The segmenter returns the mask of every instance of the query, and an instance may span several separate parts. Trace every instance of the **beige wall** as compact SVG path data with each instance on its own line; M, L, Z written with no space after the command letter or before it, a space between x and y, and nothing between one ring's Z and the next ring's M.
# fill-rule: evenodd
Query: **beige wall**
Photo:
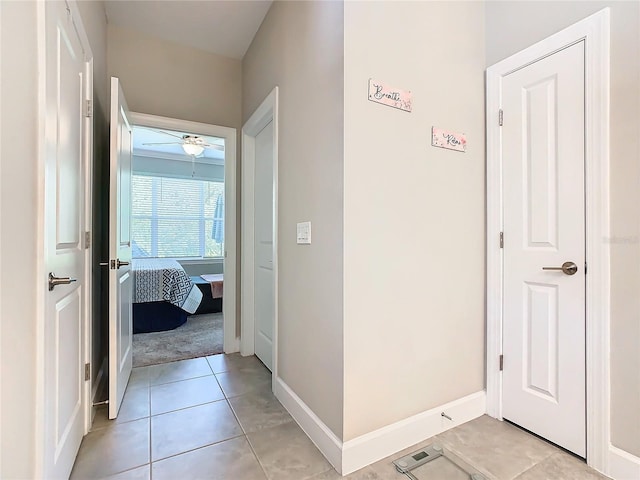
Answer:
M345 45L344 274L345 395L344 418L344 441L440 405L484 389L485 201L484 124L484 10L481 2L346 2L345 7ZM413 92L413 111L408 113L367 101L367 85L370 77ZM432 125L468 134L468 148L466 154L430 147Z
M37 190L38 166L37 142L23 139L38 140L38 103L36 2L6 2L0 3L0 122L0 220L0 377L1 381L0 404L0 479L35 478L36 378L36 306L35 287L36 271L38 194ZM20 48L16 48L16 38L20 43Z
M237 128L241 128L241 61L169 42L127 29L109 25L108 30L108 74L120 78L131 111Z
M606 7L611 8L611 217L611 237L602 240L611 244L611 424L613 445L640 456L640 289L640 217L638 213L640 198L640 3L631 1L513 2L486 2L486 48L487 66L492 64Z
M242 116L241 112L242 104L241 61L189 47L180 45L128 29L108 25L108 75L120 78L130 111L235 128L237 133L237 179L236 198L239 205L240 197L240 165ZM240 256L238 253L236 265L236 291L240 293ZM240 218L237 218L236 249L240 252ZM240 311L239 300L236 310L236 326L239 333Z
M274 2L243 61L243 121L247 120L276 84L280 88L279 157L279 275L278 291L279 313L279 375L338 437L342 437L343 360L342 323L342 295L343 103L343 7L341 2ZM296 245L296 222L312 221L313 244L309 246Z

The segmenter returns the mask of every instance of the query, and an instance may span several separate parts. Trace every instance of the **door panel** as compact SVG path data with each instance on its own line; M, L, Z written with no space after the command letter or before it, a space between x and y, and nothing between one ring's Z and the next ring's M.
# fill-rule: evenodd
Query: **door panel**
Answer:
M256 136L255 145L255 185L254 189L255 235L255 264L254 269L255 291L255 352L259 359L271 370L273 366L273 337L275 308L274 299L273 242L274 237L273 224L274 189L273 184L273 123L271 122Z
M46 274L73 279L73 283L58 285L51 290L45 287L44 338L45 391L44 396L44 477L49 478L68 478L84 433L84 410L83 397L85 353L83 347L84 327L85 251L81 242L84 230L84 170L87 160L84 155L91 129L91 121L83 116L84 99L88 97L87 67L81 42L71 15L63 2L45 2L46 70L46 94L44 188L44 258Z
M62 298L56 305L55 327L56 335L56 357L60 365L71 365L78 366L82 365L82 359L78 354L81 350L81 336L82 326L79 322L81 316L82 302L79 289L76 289L68 295ZM56 373L56 401L59 405L58 418L56 429L56 438L60 445L73 423L75 416L81 414L81 385L77 380L80 368L74 368L67 371L58 369ZM75 348L65 348L71 345Z
M121 404L132 369L132 307L131 240L130 236L132 133L127 104L119 80L111 77L111 125L110 180L109 265L109 419L116 418Z
M132 294L133 290L132 277L128 271L119 277L119 284L118 295L120 299L120 320L118 324L119 328L118 335L119 340L118 345L118 349L119 367L121 372L126 367L126 363L130 357L132 350L132 310L130 307L132 303Z
M558 337L558 318L557 314L558 298L558 289L556 285L535 284L530 282L525 282L526 290L525 297L527 301L527 308L524 321L524 349L523 353L525 377L524 387L530 392L557 401L557 392L558 366L557 357Z
M581 456L586 453L585 369L585 238L584 143L584 45L578 43L503 77L502 87L504 122L502 133L504 220L504 326L503 417ZM543 267L559 267L568 260L577 264L577 274L568 275L559 270L544 270Z

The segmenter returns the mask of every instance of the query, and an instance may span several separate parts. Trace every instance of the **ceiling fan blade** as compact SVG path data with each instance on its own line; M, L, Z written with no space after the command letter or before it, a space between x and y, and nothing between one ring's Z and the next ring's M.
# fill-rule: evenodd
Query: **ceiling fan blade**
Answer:
M215 150L224 151L224 146L219 145L215 144L203 144L202 146L206 148L215 149Z
M181 140L183 140L184 137L182 135L178 135L173 133L171 133L161 130L159 130L147 127L139 127L137 128L142 128L156 133L163 134L177 138Z
M148 146L157 145L182 145L182 142L162 142L160 143L143 143L142 145Z

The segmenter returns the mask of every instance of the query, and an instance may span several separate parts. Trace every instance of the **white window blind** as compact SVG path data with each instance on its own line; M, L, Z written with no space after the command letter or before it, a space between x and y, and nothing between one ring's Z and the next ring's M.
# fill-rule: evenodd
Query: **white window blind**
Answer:
M133 174L132 179L132 224L133 254L134 258L149 257L166 257L173 258L196 257L222 257L224 250L224 183L199 180L137 175Z

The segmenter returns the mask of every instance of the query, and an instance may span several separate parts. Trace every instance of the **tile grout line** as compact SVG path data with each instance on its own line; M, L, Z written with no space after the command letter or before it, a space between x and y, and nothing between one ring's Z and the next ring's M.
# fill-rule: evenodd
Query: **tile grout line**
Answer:
M154 414L150 414L150 417L156 417L173 413L193 408L220 402L226 400L226 398L222 398L220 399L214 400L187 406L181 407L176 409L158 413Z
M230 402L228 397L226 400L243 433L244 438L250 449L261 470L265 476L266 479L269 480L270 477L268 475L265 468L255 450L250 440L246 431L233 407ZM234 398L238 398L241 396L233 397Z
M215 375L212 373L208 374L202 375L193 376L195 377L182 378L165 382L161 383L153 384L149 383L149 388L167 385L180 382L182 381L193 380L195 379L209 377Z
M516 480L527 472L534 468L540 464L546 461L556 454L561 453L559 452L551 452L551 453L529 467L523 470L515 475L512 480Z
M268 475L265 467L256 452L246 431L232 405L222 387L216 375L216 380L218 383L225 396L225 400L226 400L232 412L244 434L245 441L246 441L253 455L265 477L268 480L270 480L270 476ZM239 395L231 398L238 398L243 395Z
M191 452L204 448L223 443L223 442L242 437L246 438L246 434L226 395L222 387L219 382L215 373L211 373L223 394L224 398L202 404L186 407L168 412L160 413L162 414L151 415L150 417L163 415L186 409L218 402L222 401L226 402L242 432L241 435L234 436L215 442L199 446L195 448L164 457L160 459L154 460L150 457L151 464ZM209 363L208 359L204 357L212 372L213 372L213 369ZM196 378L204 378L202 377L193 377ZM224 374L228 372L220 372ZM151 412L151 404L150 406L150 414Z
M246 440L249 447L265 476L266 480L271 480L269 475L268 475L265 467L256 452L248 436L249 435L245 435Z
M246 436L242 434L234 436L210 443L192 448L181 452L169 455L165 457L150 461L151 464L161 462L165 460L173 458L189 453L209 447L221 444L228 441L237 439Z
M231 403L217 377L215 373L214 375L219 385L231 410L243 433L244 438L260 468L264 475L267 480L270 478L267 473L265 468L257 454L252 444L244 427ZM242 396L240 395L230 398L238 398ZM227 371L222 373L228 373Z
M147 466L149 467L149 478L152 479L153 464L157 462L235 439L244 438L262 471L266 478L270 478L248 437L248 433L239 418L230 401L247 395L252 392L246 392L238 395L228 396L218 378L219 374L231 374L235 372L230 369L216 373L205 355L205 360L212 373L155 384L151 384L148 372L148 367L140 367L147 369L144 385L137 385L133 388L126 387L129 392L146 387L148 414L146 415L120 422L110 420L98 427L90 429L97 432L147 419L148 423L148 462L109 474L116 475ZM216 403L225 400L228 407L231 411L242 433L241 434L203 445L156 460L153 459L153 434L152 419L156 417L200 406ZM205 377L214 376L223 398L199 404L187 406L173 410L152 415L152 387L157 387ZM241 367L238 371L244 371Z
M148 419L149 423L149 464L148 462L149 468L149 480L153 480L153 473L152 450L152 430L151 407L151 385L148 388L148 401L149 415Z

